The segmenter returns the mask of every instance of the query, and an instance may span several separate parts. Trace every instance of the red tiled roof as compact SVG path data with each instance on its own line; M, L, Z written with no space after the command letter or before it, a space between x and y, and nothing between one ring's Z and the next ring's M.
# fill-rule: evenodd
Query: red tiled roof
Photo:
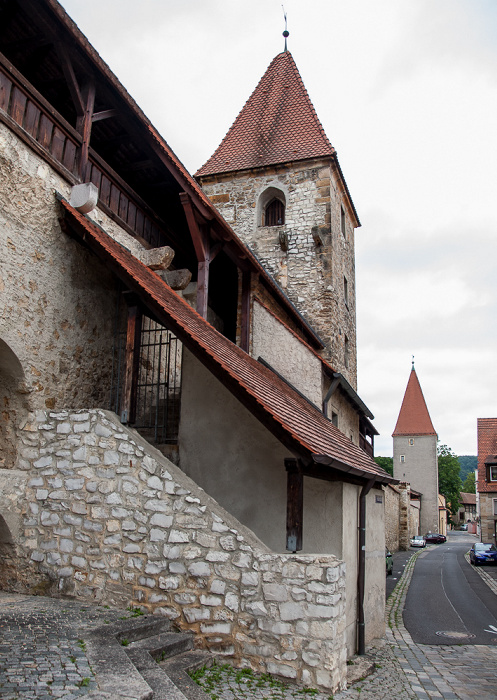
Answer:
M72 208L67 202L61 201L71 227L114 273L128 285L163 324L176 334L183 343L252 413L269 430L289 449L316 461L323 456L333 462L330 468L365 478L374 476L380 482L389 482L393 479L363 451L338 430L321 412L270 370L262 365L217 331L179 296L154 272L149 269L123 247L92 222Z
M492 455L497 455L497 418L477 418L477 425L478 467L478 492L497 492L497 482L486 482L486 471L485 460Z
M290 52L282 52L275 57L218 148L208 161L197 171L196 176L201 176L313 158L335 156L335 150L328 139L316 113L292 56Z
M464 492L460 492L460 500L463 505L476 505L476 494Z
M413 367L410 375L402 404L396 425L392 436L411 435L437 435L432 423L420 385L415 371Z

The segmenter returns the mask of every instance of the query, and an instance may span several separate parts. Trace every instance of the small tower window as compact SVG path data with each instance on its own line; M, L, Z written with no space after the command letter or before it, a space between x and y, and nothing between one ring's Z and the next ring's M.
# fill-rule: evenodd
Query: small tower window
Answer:
M405 462L405 455L400 455L400 462L403 463Z
M348 294L348 282L346 277L344 275L344 298L345 304L348 308L348 301L349 303Z
M345 336L344 343L344 363L346 368L350 367L349 366L349 351L350 353L349 344L349 340L347 336Z
M274 197L266 206L264 212L264 226L279 226L285 224L285 207L282 201Z
M414 438L409 438L408 441L409 446L413 446L414 444Z
M346 220L345 211L342 205L341 207L341 232L344 238L346 237Z

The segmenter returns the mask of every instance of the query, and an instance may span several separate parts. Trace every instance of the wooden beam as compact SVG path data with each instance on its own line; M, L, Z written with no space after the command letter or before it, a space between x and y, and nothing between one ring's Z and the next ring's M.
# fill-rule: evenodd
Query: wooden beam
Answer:
M299 460L289 458L284 460L287 473L287 515L286 538L286 549L295 552L302 550L303 528L303 476Z
M205 319L207 319L208 298L209 280L209 260L198 263L197 289L196 311Z
M250 312L251 290L251 275L250 271L242 271L241 308L241 322L240 345L243 350L248 353L250 348Z
M196 219L191 199L189 195L185 192L180 192L180 198L186 217L189 230L192 237L192 241L194 246L198 263L208 260L208 243Z
M66 45L62 42L55 42L55 46L61 65L75 108L78 118L83 118L85 111L85 104L74 70Z
M139 365L139 357L142 316L141 308L138 305L134 304L128 307L127 329L125 355L125 364L123 385L120 402L120 417L122 423L134 423L136 416L136 392L138 379Z
M108 109L93 114L92 118L92 122L95 123L95 122L103 120L117 116L118 113L116 109Z
M95 82L92 80L86 84L83 90L84 114L77 119L77 130L82 134L82 142L79 167L79 174L82 182L86 182L88 175L88 161L92 121L96 91Z

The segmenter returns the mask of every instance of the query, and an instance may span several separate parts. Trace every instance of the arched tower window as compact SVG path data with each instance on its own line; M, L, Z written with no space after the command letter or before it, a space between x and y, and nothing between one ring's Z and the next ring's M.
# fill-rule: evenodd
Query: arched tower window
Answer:
M268 227L281 226L285 224L285 220L286 198L284 192L280 189L276 187L269 187L261 193L258 200L257 211L258 226Z
M266 205L264 212L264 226L277 226L285 224L285 207L283 203L280 199L274 198Z

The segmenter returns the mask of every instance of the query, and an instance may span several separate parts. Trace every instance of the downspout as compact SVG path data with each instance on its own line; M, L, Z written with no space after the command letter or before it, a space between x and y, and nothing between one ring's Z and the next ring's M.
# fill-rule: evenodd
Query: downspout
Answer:
M358 655L365 655L365 628L364 605L366 562L366 497L373 486L375 482L375 478L371 478L363 487L360 494L359 509L359 540L358 563L358 578L357 589L358 611Z

